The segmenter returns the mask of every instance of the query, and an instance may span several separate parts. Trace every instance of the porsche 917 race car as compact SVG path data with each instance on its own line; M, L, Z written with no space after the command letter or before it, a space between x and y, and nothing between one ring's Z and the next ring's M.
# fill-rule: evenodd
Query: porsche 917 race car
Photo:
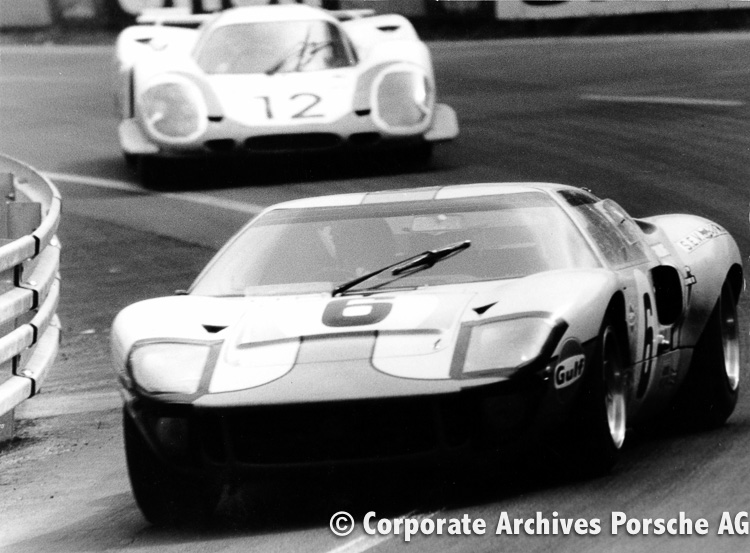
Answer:
M144 21L158 24L130 26L121 33L116 44L117 97L122 119L119 128L120 145L127 161L137 165L144 180L158 179L157 163L165 157L226 156L256 153L316 151L355 149L398 148L425 162L430 156L433 143L451 140L459 134L456 114L448 105L436 103L436 89L430 53L407 19L398 15L364 16L362 11L330 12L304 5L279 5L233 8L214 15L173 14L176 8L144 14ZM168 25L201 24L198 29Z
M512 451L513 441L530 436L557 436L569 450L565 457L592 472L606 471L614 465L629 428L661 418L665 411L688 424L711 427L723 424L736 406L740 373L737 304L744 282L740 253L734 239L718 224L694 215L666 215L633 220L616 202L600 199L583 189L557 184L511 183L464 185L311 198L271 206L240 231L211 261L185 295L142 301L124 309L112 324L112 354L125 399L124 436L131 483L137 502L148 520L161 523L188 505L211 510L225 476L278 469L434 460Z

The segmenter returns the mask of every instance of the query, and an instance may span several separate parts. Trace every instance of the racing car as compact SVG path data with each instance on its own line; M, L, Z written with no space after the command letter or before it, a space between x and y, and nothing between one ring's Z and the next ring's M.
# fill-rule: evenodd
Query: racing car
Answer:
M428 161L434 143L452 140L459 133L456 113L446 104L436 103L436 88L430 53L408 20L398 14L370 16L368 10L328 11L301 4L237 7L215 14L188 14L174 8L145 12L139 20L145 24L125 28L116 43L117 100L120 110L119 141L126 161L137 167L144 184L156 184L163 175L161 164L164 158L221 157L280 152L313 152L345 150L397 149L418 162Z
M724 423L736 407L740 371L737 302L745 283L738 245L722 226L695 215L667 215L635 219L611 199L602 200L583 188L549 183L488 183L318 197L273 205L249 223L220 250L185 294L134 303L117 314L111 334L114 363L124 395L124 441L135 500L148 520L160 524L183 512L211 512L229 475L251 476L269 470L423 461L510 453L515 442L530 437L561 436L566 458L595 475L614 466L629 429L668 416L691 426L715 427Z

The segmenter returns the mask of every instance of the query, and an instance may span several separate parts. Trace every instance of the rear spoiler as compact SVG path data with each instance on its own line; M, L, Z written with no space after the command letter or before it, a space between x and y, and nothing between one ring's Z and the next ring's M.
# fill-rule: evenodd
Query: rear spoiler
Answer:
M136 19L137 24L150 25L162 25L195 28L215 16L211 13L197 14L192 14L189 8L181 7L175 7L171 8L145 8Z

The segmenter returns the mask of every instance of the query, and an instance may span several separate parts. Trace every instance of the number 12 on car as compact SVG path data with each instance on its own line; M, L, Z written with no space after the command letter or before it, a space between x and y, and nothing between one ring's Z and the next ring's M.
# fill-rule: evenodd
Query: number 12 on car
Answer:
M264 108L265 117L270 120L280 118L300 119L315 118L321 118L325 116L320 106L322 99L319 95L312 93L296 93L285 99L275 98L273 100L268 96L257 96L256 98L261 101Z

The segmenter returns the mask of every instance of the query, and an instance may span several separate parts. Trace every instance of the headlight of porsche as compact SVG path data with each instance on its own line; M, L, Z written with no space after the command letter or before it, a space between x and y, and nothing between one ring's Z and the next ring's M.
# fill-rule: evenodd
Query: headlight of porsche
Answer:
M426 127L429 122L434 102L432 87L426 75L416 67L404 64L390 67L384 70L375 80L373 86L374 98L370 99L373 107L373 118L376 123L385 130L392 133L403 134L418 132Z
M147 342L140 344L136 344L130 354L129 359L130 372L135 382L145 391L153 393L174 393L191 394L197 392L213 346L207 343L193 342Z
M158 77L152 81L141 95L139 100L142 117L148 131L155 137L167 142L180 143L192 141L204 133L207 127L207 106L201 90L195 83L184 77L177 75L166 75Z
M536 360L545 353L550 353L563 333L566 327L565 323L552 321L548 318L536 317L526 317L495 321L471 327L468 344L463 366L463 375L468 376L478 376L482 374L489 374L500 376L509 376Z

